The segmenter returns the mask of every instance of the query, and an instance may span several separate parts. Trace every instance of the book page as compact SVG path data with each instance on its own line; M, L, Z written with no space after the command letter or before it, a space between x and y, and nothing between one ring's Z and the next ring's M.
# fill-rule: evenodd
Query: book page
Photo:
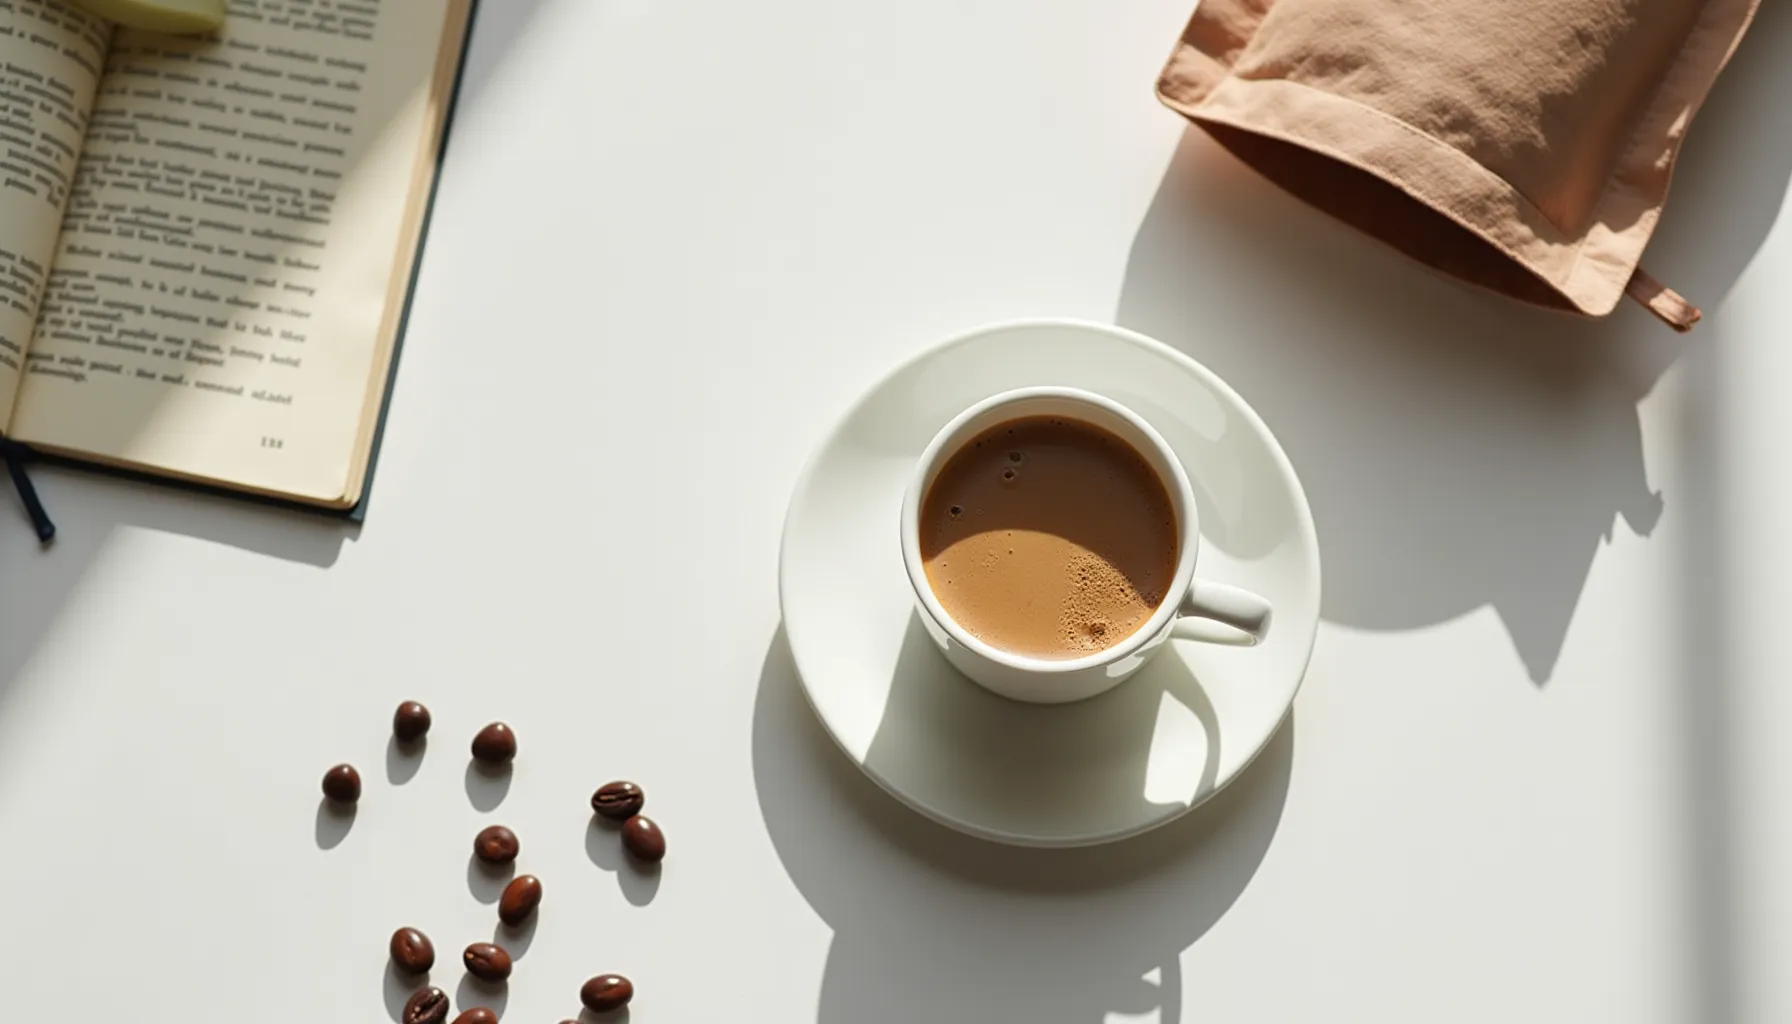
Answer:
M0 433L6 429L55 246L63 210L74 173L110 31L109 24L57 0L0 0Z
M409 272L407 228L414 234L424 167L432 167L446 81L439 64L459 51L444 44L451 0L232 0L225 29L216 39L181 39L120 29L113 40L19 393L13 431L25 441L159 471L326 503L345 500L356 489L371 378L384 363L395 278Z

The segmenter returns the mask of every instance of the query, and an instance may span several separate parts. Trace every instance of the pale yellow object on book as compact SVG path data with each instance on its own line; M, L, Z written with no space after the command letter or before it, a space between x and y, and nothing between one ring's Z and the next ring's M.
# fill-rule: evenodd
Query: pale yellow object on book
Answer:
M121 27L65 0L0 0L0 110L16 95L0 134L35 140L0 188L0 462L17 468L26 451L357 516L370 478L466 30L470 0L230 0L222 28L199 36ZM0 529L6 526L12 499L0 493Z
M95 14L121 25L145 30L175 34L194 34L218 30L224 23L227 0L74 0L77 4Z

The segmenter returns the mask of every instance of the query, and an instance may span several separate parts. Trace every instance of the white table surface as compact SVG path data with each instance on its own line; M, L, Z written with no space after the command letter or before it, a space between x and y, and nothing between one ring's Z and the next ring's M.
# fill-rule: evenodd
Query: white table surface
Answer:
M1696 128L1649 269L1708 308L1700 330L1681 339L1631 308L1595 326L1532 313L1431 278L1257 182L1153 101L1152 85L1188 3L486 0L441 189L369 521L362 530L63 471L38 475L63 534L49 552L0 504L0 853L6 1019L301 1022L397 1019L384 942L404 922L435 936L442 988L464 991L457 950L491 935L493 888L468 867L471 836L487 820L511 824L548 896L502 1005L506 1022L573 1018L581 980L614 969L638 983L634 1022L1379 1022L1385 1024L1779 1023L1792 1018L1792 800L1782 613L1792 596L1789 534L1792 217L1780 215L1792 166L1792 15L1767 9ZM1325 622L1292 722L1240 783L1176 826L1117 848L1047 856L984 846L929 825L876 792L835 752L801 702L780 634L774 568L787 491L823 430L885 369L942 336L988 321L1045 314L1114 320L1176 344L1227 377L1276 429L1310 490L1326 565ZM590 789L617 775L644 783L672 850L657 879L634 873L587 823ZM468 738L495 717L514 723L523 747L506 795L466 775ZM437 729L420 765L388 757L390 709L413 696L434 708ZM317 809L320 772L340 759L361 765L368 789L348 830Z

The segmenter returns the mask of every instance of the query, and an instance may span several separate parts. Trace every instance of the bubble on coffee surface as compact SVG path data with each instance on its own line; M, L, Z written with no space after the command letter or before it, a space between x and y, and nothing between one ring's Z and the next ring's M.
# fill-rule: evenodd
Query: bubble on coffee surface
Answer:
M1153 612L1157 604L1152 591L1143 590L1107 560L1092 553L1082 553L1071 558L1068 569L1074 578L1059 622L1066 645L1084 653L1095 653L1106 649L1132 635ZM1115 617L1115 605L1130 606L1137 611Z

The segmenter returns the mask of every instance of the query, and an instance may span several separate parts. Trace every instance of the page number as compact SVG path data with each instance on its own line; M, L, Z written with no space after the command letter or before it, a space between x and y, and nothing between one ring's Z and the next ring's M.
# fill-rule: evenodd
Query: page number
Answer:
M284 445L284 439L275 437L263 436L260 440L260 446L265 449L283 449Z

